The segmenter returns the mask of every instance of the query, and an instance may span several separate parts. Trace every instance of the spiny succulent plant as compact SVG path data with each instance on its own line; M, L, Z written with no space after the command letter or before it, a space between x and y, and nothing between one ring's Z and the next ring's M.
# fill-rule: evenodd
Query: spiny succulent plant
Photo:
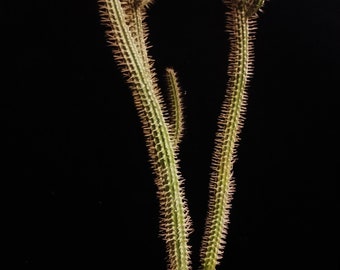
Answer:
M106 28L106 35L108 43L112 48L114 58L131 90L137 112L141 121L151 166L154 174L160 208L160 234L164 239L167 250L167 264L169 270L186 270L191 269L189 235L192 229L183 183L183 178L180 173L178 156L179 146L183 133L183 120L181 91L178 81L176 72L171 68L167 68L165 72L170 104L166 106L158 84L158 80L153 65L154 61L150 56L148 50L148 31L145 21L147 9L153 0L98 0L101 19ZM232 172L239 135L243 122L247 96L246 91L253 66L253 42L257 15L266 0L223 0L227 9L226 16L226 29L229 36L230 49L229 56L228 79L225 98L222 104L218 124L212 161L212 169L209 190L208 212L206 218L206 224L201 247L201 256L200 269L214 270L223 256L223 251L226 239L229 212L234 186Z

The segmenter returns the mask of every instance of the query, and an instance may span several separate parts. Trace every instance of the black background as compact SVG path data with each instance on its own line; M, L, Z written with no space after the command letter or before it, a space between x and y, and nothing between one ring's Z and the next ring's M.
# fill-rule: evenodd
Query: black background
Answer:
M5 257L9 263L4 269L83 269L166 269L164 243L158 236L158 201L141 129L131 95L114 62L110 49L106 43L95 0L33 1L7 1L0 3L2 58L1 86L2 134L2 217ZM312 269L339 270L338 205L339 158L338 139L340 16L339 0L314 1L272 0L267 3L258 21L255 45L255 72L250 84L245 126L242 131L234 173L237 186L230 218L231 222L224 257L219 269ZM225 90L228 46L228 37L224 29L225 9L220 0L157 0L150 8L148 14L150 53L154 59L160 85L164 86L163 71L169 65L178 71L184 96L186 129L180 153L182 173L185 179L185 189L195 231L191 236L193 267L197 268L199 247L207 205L207 190L216 121Z

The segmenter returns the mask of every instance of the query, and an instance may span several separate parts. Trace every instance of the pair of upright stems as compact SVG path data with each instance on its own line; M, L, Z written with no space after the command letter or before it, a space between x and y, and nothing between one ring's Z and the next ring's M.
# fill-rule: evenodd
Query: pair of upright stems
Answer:
M166 244L168 269L175 270L186 270L191 269L189 237L191 229L191 223L186 200L184 195L183 180L178 167L178 150L182 135L183 123L181 94L175 71L170 68L166 69L166 75L170 100L170 106L166 106L160 91L153 65L153 61L147 52L147 28L145 24L146 10L153 0L98 0L100 13L102 21L107 27L106 34L109 44L113 49L113 55L123 74L132 92L136 109L141 121L151 164L155 177L155 182L158 188L157 193L160 204L160 232ZM255 17L260 8L264 4L264 0L223 0L228 10L226 28L229 35L230 46L227 89L218 121L218 129L215 141L215 147L212 160L212 171L210 180L208 210L205 231L202 240L200 269L214 270L222 257L226 237L230 204L233 191L232 171L235 152L245 110L246 98L246 89L252 67L252 34L255 28Z

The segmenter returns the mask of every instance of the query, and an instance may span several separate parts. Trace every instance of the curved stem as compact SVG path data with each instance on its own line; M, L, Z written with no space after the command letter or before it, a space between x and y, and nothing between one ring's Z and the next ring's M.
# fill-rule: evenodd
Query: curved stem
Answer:
M232 173L234 158L238 140L238 136L241 130L246 103L246 88L250 73L252 54L250 33L253 28L253 22L248 16L246 8L235 2L226 0L226 3L230 9L227 13L227 30L229 34L230 48L228 73L229 77L225 98L219 118L212 164L212 171L209 189L209 204L205 230L202 242L201 251L201 269L210 270L214 270L222 257L228 227L230 204L234 188Z
M178 170L177 159L164 115L164 111L158 89L155 89L152 72L145 63L145 54L140 50L147 47L140 44L141 40L146 40L143 38L134 39L126 22L127 16L125 12L129 12L129 7L123 8L119 0L100 0L101 10L103 21L109 28L107 35L109 41L114 48L114 55L116 60L121 67L123 73L132 91L136 108L139 116L141 120L152 167L156 175L156 182L158 189L158 196L160 201L161 215L161 233L166 243L168 254L168 261L169 269L186 270L190 268L188 236L190 222L187 212L186 202L183 195L182 180Z

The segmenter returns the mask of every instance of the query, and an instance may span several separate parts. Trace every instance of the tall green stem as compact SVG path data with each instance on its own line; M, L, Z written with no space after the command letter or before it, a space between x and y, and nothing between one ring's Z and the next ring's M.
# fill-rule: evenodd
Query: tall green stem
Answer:
M259 4L264 1L225 0L225 3L229 9L227 13L227 23L226 28L229 35L230 46L228 76L229 78L225 98L218 121L218 130L216 135L215 146L212 163L212 171L209 189L209 195L208 214L206 220L206 225L201 248L201 269L208 270L214 270L222 257L225 244L229 218L230 203L234 189L233 172L232 172L235 154L240 131L242 127L244 115L246 107L246 89L252 67L252 30L255 30L253 17L259 9Z
M145 59L146 53L141 51L146 47L141 42L145 42L145 37L134 37L126 20L127 18L134 19L135 9L137 5L122 5L121 0L99 0L100 8L103 22L108 26L107 35L109 41L114 49L114 56L119 65L122 67L122 71L132 91L136 108L139 116L141 120L152 167L156 176L156 182L158 189L158 196L160 201L161 217L161 233L165 240L168 253L168 263L169 269L181 269L185 270L190 268L188 238L189 226L190 224L185 200L183 195L182 180L178 170L177 159L172 140L169 133L169 128L164 111L164 107L158 90L155 85L154 76L151 69L145 63ZM133 32L141 33L139 26Z

